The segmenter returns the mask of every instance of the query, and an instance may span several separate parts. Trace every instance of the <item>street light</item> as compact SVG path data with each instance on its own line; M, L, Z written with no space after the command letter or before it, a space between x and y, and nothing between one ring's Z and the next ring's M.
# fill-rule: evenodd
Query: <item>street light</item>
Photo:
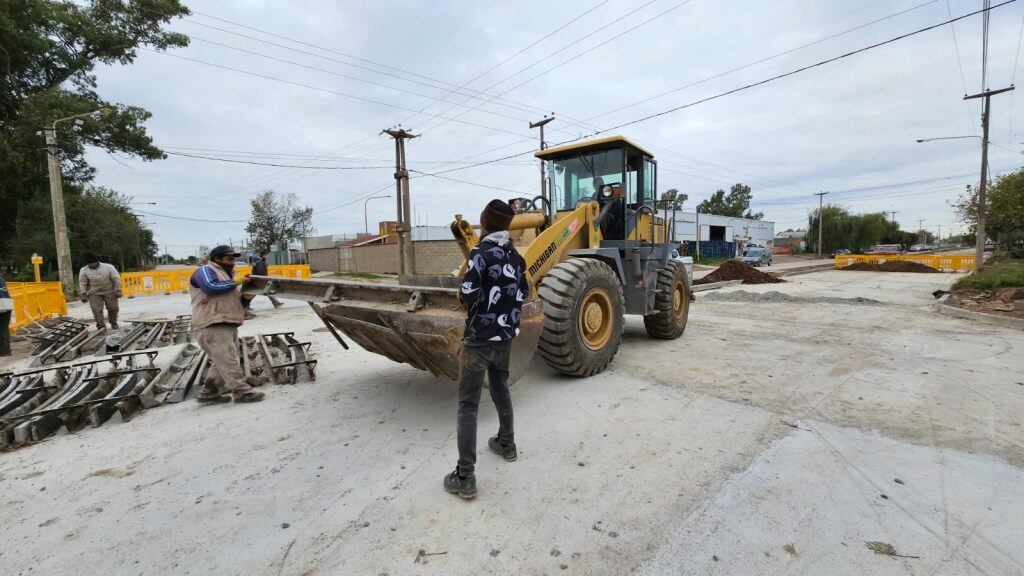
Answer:
M59 123L75 120L78 125L82 118L93 116L105 117L111 113L111 109L104 107L92 112L74 115L55 120L49 127L44 128L44 134L47 151L48 166L55 237L59 276L65 294L69 296L73 294L73 276L62 188L62 178L60 165L57 153L56 129Z
M367 205L369 201L373 199L384 198L390 198L392 195L380 195L378 196L372 196L368 198L364 201L364 233L368 235L368 222Z

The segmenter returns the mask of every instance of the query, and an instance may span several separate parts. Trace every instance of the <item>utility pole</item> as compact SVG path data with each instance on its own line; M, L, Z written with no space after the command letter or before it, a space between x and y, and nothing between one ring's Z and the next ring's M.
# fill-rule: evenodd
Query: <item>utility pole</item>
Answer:
M899 212L897 211L891 210L893 211L889 211L891 215L891 222L894 223L895 223L895 214Z
M924 238L923 219L918 219L919 223L919 227L918 231L919 233L919 237L918 242L920 243L924 243Z
M544 126L555 119L553 114L549 118L546 114L544 118L538 121L529 123L530 129L539 128L539 149L543 150L547 148L544 136ZM547 192L546 171L546 165L544 160L540 160L541 191L541 195L545 200L549 200ZM544 210L548 211L546 205Z
M396 170L394 176L396 183L396 197L398 222L396 231L399 237L399 282L402 283L402 277L411 273L415 273L415 257L413 252L410 232L411 210L409 191L408 172L406 168L405 140L418 137L402 128L388 129L381 131L394 138L396 154Z
M819 196L819 211L818 215L819 221L819 226L817 248L817 255L820 260L822 257L823 219L823 196L829 192L820 192L814 194Z
M701 238L700 240L701 231L699 221L699 204L695 209L695 222L696 232L695 236L696 240L696 262L699 262L701 257L700 246Z
M975 271L980 271L982 267L986 237L985 226L985 219L986 195L988 172L988 163L990 100L991 96L1014 90L1014 85L1005 88L996 90L987 90L977 94L964 96L964 100L982 98L982 127L983 131L982 144L981 170L978 197L975 254Z
M111 110L107 108L102 108L93 112L75 115L55 120L49 127L44 128L44 135L47 153L48 172L50 187L56 249L59 277L65 296L70 297L74 295L74 283L71 258L62 187L62 176L58 154L56 133L58 124L67 121L74 120L76 125L81 125L84 117L97 115L104 117L110 114Z
M59 274L59 279L62 284L65 295L69 297L73 295L73 276L68 233L65 213L61 170L57 153L56 130L56 121L52 126L44 129L47 152L48 168L58 268Z

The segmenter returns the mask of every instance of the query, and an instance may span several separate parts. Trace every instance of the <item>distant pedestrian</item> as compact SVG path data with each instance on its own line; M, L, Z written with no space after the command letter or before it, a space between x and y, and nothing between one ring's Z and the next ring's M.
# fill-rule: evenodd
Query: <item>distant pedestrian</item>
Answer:
M513 411L508 385L510 354L513 339L518 335L521 307L530 290L525 271L525 262L512 243L507 230L515 212L504 202L492 199L480 216L481 240L471 251L467 263L467 271L459 292L459 299L468 309L461 353L457 431L459 457L456 469L444 478L444 489L469 500L477 495L475 473L478 408L484 376L488 378L490 394L499 418L499 432L488 440L488 447L507 461L516 461L517 454L513 430Z
M269 276L269 271L267 259L270 253L266 250L261 250L258 254L252 265L252 275L259 276ZM245 319L250 319L256 316L251 311L251 304L256 295L242 295L242 304L246 311ZM274 307L277 308L283 306L283 303L271 295L267 295Z
M11 356L10 337L10 325L13 309L14 311L13 301L5 281L0 275L0 356Z
M105 305L110 327L115 330L119 328L117 321L119 310L118 299L122 297L122 284L120 275L113 265L100 262L96 256L90 254L85 257L86 265L79 270L79 290L81 301L89 303L95 320L97 330L105 328L104 314Z
M196 399L203 404L231 402L233 396L234 402L257 402L263 400L265 394L253 390L247 381L239 361L238 342L238 327L243 324L244 316L240 295L245 279L240 283L235 281L233 270L236 258L242 256L230 247L221 245L211 250L208 264L198 268L191 277L189 290L192 304L191 328L196 340L209 359L211 364L206 380Z

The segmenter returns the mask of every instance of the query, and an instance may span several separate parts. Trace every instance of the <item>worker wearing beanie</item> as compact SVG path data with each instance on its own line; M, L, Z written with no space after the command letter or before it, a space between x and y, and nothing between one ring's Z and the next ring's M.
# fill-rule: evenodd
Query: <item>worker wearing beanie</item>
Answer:
M508 385L510 351L513 339L518 335L521 307L529 292L525 262L512 243L507 230L515 211L506 203L496 199L486 206L480 217L480 242L469 254L466 273L459 291L459 299L468 309L460 361L459 402L457 424L459 457L456 469L444 478L445 491L470 499L477 495L475 474L477 415L483 380L487 374L490 393L499 417L499 431L487 441L490 449L510 462L518 458L513 433L513 414Z

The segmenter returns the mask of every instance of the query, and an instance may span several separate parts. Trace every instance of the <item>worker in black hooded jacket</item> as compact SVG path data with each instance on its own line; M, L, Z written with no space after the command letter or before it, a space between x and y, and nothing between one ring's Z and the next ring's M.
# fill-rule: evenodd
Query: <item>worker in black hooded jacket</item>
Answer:
M512 243L507 230L515 211L506 203L496 199L486 206L480 218L480 243L471 250L467 263L467 270L459 291L459 299L468 308L460 361L459 402L457 424L459 456L457 468L445 477L444 486L447 491L468 499L477 495L475 473L478 406L485 373L488 378L490 393L499 417L499 431L487 441L489 448L509 462L517 460L517 453L513 431L513 414L508 385L509 363L512 340L518 335L521 308L530 291L524 260Z

